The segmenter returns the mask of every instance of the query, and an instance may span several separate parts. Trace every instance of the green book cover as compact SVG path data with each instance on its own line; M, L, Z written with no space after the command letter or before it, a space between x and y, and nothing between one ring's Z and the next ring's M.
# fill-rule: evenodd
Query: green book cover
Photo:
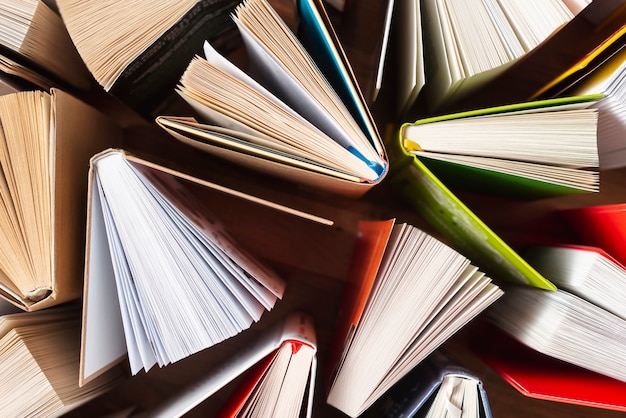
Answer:
M503 172L492 166L498 158L488 158L484 160L491 167L479 167L468 165L462 162L446 161L445 153L430 158L427 150L417 157L440 179L449 187L484 192L517 199L533 199L597 191L599 187L599 174L595 168L588 168L588 183L579 185L566 184L573 178L566 174L561 174L563 183L542 178L531 173L527 175ZM587 95L550 99L479 109L427 118L403 124L399 131L403 132L406 127L467 118L485 117L514 112L542 112L563 109L569 109L578 105L587 106L604 96L600 94ZM406 138L403 143L407 150L420 151L420 144ZM535 167L541 170L542 163L538 163ZM515 158L510 159L515 163Z
M428 169L421 161L403 147L403 140L400 129L389 143L389 153L391 160L390 182L408 199L421 215L461 252L494 278L556 291L556 286L534 269L479 218Z

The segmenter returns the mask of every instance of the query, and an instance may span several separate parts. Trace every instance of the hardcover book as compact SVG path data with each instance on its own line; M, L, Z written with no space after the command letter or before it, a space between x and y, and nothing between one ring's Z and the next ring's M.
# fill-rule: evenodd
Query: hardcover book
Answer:
M448 186L519 199L532 199L579 193L599 191L599 163L597 137L598 111L591 106L604 96L597 94L519 103L433 117L405 123L400 128L399 136L405 154L415 155L443 182Z
M34 311L79 298L82 293L82 276L84 253L88 162L92 155L121 142L122 132L118 125L99 111L61 90L53 88L49 93L37 90L12 93L0 97L0 120L2 127L0 134L0 207L0 233L2 249L0 253L0 295L24 310Z
M147 412L146 416L152 418L169 418L182 416L230 382L239 376L244 376L216 416L221 417L255 416L264 417L311 417L313 408L312 402L316 383L317 361L317 343L313 319L310 315L302 312L293 312L268 329L261 331L257 339L251 345L243 347L223 363L220 367L208 372L206 376L168 399L154 409Z
M250 0L242 3L236 10L234 18L246 45L255 79L216 52L209 43L205 43L205 57L192 60L180 81L178 91L194 110L198 118L160 116L156 121L176 138L199 149L306 186L352 196L360 196L384 178L388 165L383 145L355 78L320 1L316 0L300 0L296 2L301 22L298 30L302 44L265 0Z
M437 239L408 224L395 224L394 220L384 221L364 221L360 223L344 299L343 310L335 332L335 342L330 364L332 368L328 380L327 402L351 417L359 416L404 376L457 331L502 296L502 291L463 256Z
M157 365L162 367L227 339L250 327L266 310L270 310L284 293L285 283L273 270L248 253L240 243L236 242L206 205L198 200L190 187L197 185L211 187L210 183L127 154L121 150L111 149L92 157L89 183L82 347L81 380L88 381L128 355L132 375Z

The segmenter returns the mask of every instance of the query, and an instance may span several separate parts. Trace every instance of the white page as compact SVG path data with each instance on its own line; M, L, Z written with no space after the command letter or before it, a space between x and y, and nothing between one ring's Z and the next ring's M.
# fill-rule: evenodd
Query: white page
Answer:
M241 254L235 243L218 226L218 222L197 212L198 207L183 199L186 188L159 171L153 171L171 179L171 185L165 185L161 182L152 186L150 181L125 159L121 152L117 151L100 157L94 164L107 204L105 213L110 219L109 236L113 253L114 269L118 282L118 297L128 305L123 321L130 340L138 346L128 353L135 373L144 363L150 367L156 362L161 366L174 362L229 338L249 327L264 311L264 305L254 300L256 295L236 280L244 279L251 288L254 281L243 269L252 266L251 271L267 275L266 282L275 285L273 289L255 292L263 295L270 309L278 297L268 290L282 295L285 283L259 263ZM173 213L179 208L167 197L180 195L184 211L173 217ZM217 248L222 252L213 255L209 253ZM236 281L231 284L225 284L229 280Z
M147 371L158 362L151 345L146 330L146 320L140 313L136 293L128 284L132 280L128 265L125 261L123 250L116 228L111 217L111 213L96 176L93 177L97 187L93 194L99 195L100 211L103 216L103 221L106 231L103 237L108 244L108 260L111 264L112 281L115 285L118 309L121 313L120 322L123 326L131 373L136 374L143 368Z
M106 234L99 192L96 185L92 184L90 222L89 252L88 256L87 286L84 303L83 325L82 359L83 364L82 379L87 379L97 372L106 368L126 354L126 343L115 282L115 277ZM97 182L94 176L93 183Z
M263 78L272 82L287 99L295 110L328 135L347 149L352 148L359 149L351 138L337 123L301 85L269 52L264 46L260 44L245 26L237 22L241 34L254 67L261 74Z

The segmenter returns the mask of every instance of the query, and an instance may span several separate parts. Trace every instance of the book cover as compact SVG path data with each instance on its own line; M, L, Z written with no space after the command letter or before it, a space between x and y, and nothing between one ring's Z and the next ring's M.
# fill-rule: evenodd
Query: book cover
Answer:
M617 204L596 205L570 208L560 211L569 226L577 235L584 244L601 248L617 259L621 264L626 264L626 247L624 237L626 237L626 204L622 203L615 203Z

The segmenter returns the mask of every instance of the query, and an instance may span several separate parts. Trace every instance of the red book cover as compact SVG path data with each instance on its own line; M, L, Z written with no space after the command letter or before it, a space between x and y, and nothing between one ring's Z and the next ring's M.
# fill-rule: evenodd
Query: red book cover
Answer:
M472 348L476 355L523 395L534 398L620 411L626 411L626 383L547 356L535 351L519 342L503 331L490 324L486 324L484 329L472 338Z
M622 265L626 265L626 203L619 204L594 206L576 208L564 210L562 212L567 222L575 233L576 233L585 245L598 247L602 249L619 261Z

